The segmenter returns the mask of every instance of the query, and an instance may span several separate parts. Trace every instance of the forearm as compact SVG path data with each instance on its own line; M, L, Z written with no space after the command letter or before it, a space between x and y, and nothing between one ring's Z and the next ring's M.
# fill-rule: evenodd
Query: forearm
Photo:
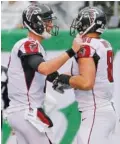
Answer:
M64 53L58 57L55 58L51 60L44 62L41 63L38 67L38 71L43 74L46 75L47 75L56 71L70 58L66 52Z
M39 65L37 70L42 74L47 75L56 71L70 58L74 56L80 49L81 45L82 46L81 44L80 37L76 37L73 42L72 47L72 48L68 50L64 53L58 57L53 59L46 62L43 62Z
M83 90L91 90L93 88L94 84L94 82L89 81L89 78L87 78L81 75L77 75L79 76L72 76L69 81L70 86L73 88Z

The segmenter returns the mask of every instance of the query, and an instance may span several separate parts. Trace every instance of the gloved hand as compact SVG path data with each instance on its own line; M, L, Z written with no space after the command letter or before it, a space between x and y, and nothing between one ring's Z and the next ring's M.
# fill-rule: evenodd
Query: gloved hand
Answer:
M71 76L64 74L62 74L58 76L53 82L53 86L52 86L54 90L55 90L60 93L64 93L64 89L68 89L71 88L69 84L69 80Z
M59 75L60 74L56 71L52 73L48 75L47 74L46 80L50 82L53 82Z

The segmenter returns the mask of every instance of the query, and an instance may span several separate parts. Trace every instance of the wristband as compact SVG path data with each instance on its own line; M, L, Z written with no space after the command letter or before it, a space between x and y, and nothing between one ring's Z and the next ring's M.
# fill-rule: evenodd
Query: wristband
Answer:
M70 58L74 56L76 54L72 48L66 51L66 52Z

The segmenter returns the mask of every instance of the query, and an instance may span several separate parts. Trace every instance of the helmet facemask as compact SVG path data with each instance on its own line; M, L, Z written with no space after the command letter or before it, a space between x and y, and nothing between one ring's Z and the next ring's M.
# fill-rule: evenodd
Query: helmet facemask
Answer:
M72 36L74 36L78 33L77 32L80 27L79 28L80 24L80 20L79 22L77 18L75 20L74 18L70 27L70 35Z

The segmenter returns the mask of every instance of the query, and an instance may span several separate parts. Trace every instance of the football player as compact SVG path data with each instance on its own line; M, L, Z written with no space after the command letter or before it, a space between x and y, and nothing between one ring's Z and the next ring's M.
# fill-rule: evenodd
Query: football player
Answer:
M113 96L113 53L111 44L106 40L100 37L104 31L106 26L106 16L104 12L96 7L86 7L79 12L78 16L74 19L70 28L70 33L73 35L75 32L77 30L82 39L85 44L80 50L74 57L74 60L72 64L72 68L71 75L61 74L54 80L53 84L53 88L58 91L57 89L61 87L62 90L59 92L63 93L65 88L66 89L70 87L74 89L76 100L78 103L78 109L81 113L81 124L78 132L77 139L78 144L111 144L116 143L114 144L120 143L120 139L115 142L111 141L110 135L114 133L116 122L116 115L113 107L111 103L111 100Z
M47 39L51 37L51 35L58 35L58 27L55 25L53 25L53 20L56 19L52 10L49 6L45 5L38 5L34 4L27 7L23 12L22 19L23 17L23 23L24 27L28 29L28 36L18 41L14 46L11 52L10 61L8 71L8 79L9 77L8 86L8 94L10 101L10 105L7 110L9 123L14 130L17 137L18 144L47 144L51 142L46 134L49 130L49 128L53 126L51 119L47 116L43 110L43 104L45 95L46 79L51 82L55 79L58 74L57 70L69 59L75 55L79 50L81 46L81 42L78 41L77 37L73 42L72 48L68 50L59 56L48 61L45 61L46 57L45 51L41 43L43 39Z

